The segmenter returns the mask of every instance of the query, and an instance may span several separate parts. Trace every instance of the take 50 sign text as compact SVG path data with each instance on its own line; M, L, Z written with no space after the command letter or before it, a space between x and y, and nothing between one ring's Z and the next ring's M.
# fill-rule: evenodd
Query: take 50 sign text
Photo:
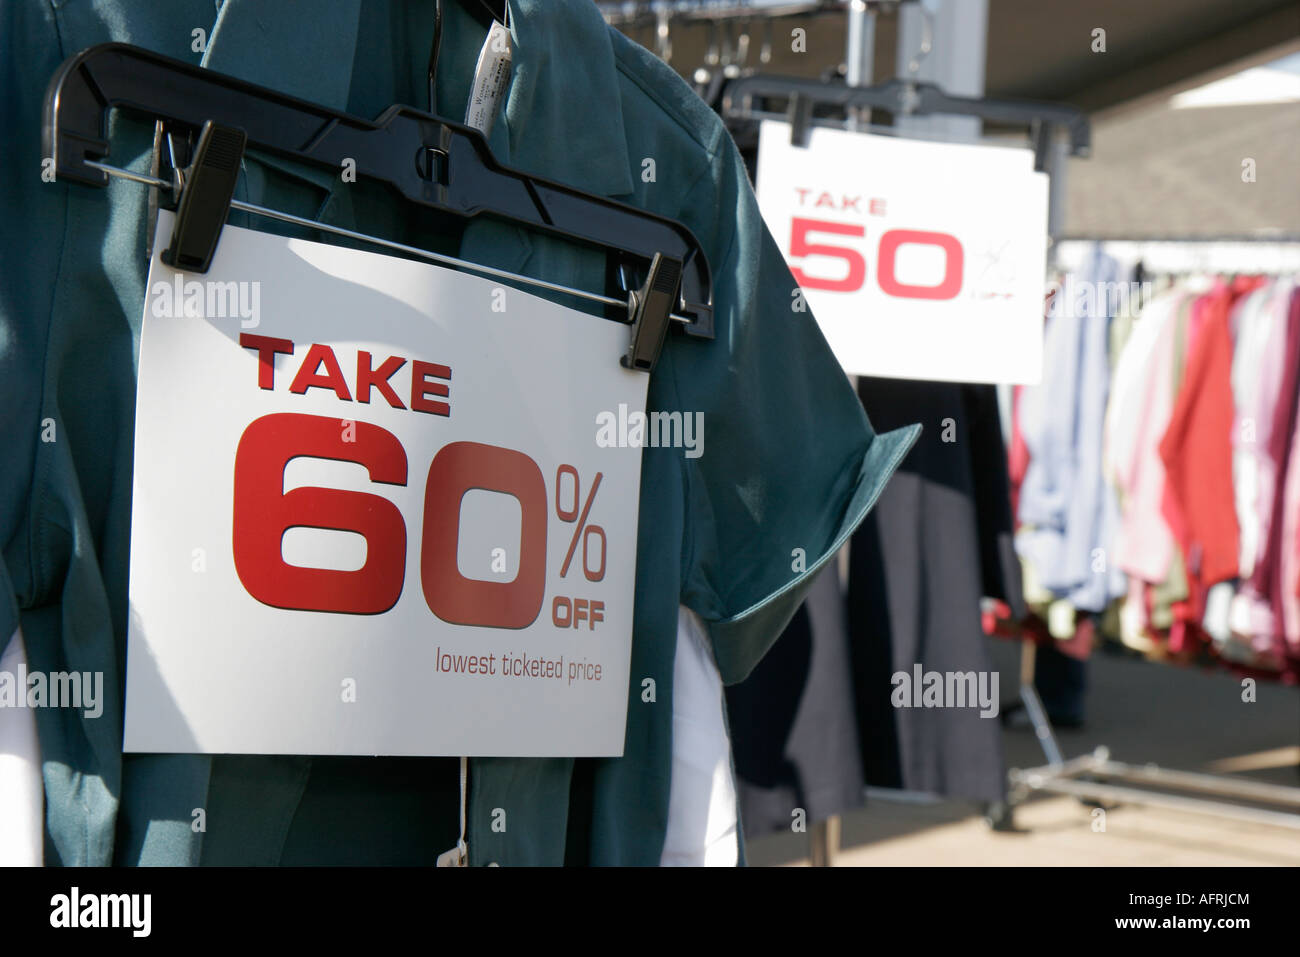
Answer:
M787 259L799 289L792 291L792 309L810 308L846 372L859 375L959 381L1034 383L1040 378L1048 187L1046 174L1033 172L1031 151L990 146L939 143L819 128L811 129L808 147L792 146L787 124L765 121L761 130L756 192L764 219Z
M154 259L141 339L134 480L126 730L128 751L433 755L616 755L622 752L628 690L640 451L597 446L596 418L621 404L644 410L647 377L619 367L627 329L518 291L434 266L227 227L209 274L183 277ZM204 289L257 282L260 315L251 321L204 313ZM194 289L194 309L156 308L165 296L183 302L186 287ZM163 214L156 249L165 246L169 227Z

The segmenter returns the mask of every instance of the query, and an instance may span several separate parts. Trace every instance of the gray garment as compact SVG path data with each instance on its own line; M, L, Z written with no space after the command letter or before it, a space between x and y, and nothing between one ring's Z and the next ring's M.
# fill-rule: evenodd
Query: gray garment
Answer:
M1007 601L1015 618L1023 617L1020 572L1013 546L1007 466L993 386L862 378L858 391L871 420L885 427L893 419L921 420L925 431L884 494L877 509L852 537L848 602L854 679L864 770L867 784L986 801L1001 800L1006 788L999 720L980 716L980 708L894 708L891 675L921 666L923 671L990 673L992 666L981 622L980 598L986 596ZM1014 697L1015 685L1000 681L1002 698Z
M831 562L819 572L808 596L773 648L746 681L726 689L742 821L745 833L751 835L790 830L797 808L809 824L863 805L864 785L851 679L846 610L836 562Z

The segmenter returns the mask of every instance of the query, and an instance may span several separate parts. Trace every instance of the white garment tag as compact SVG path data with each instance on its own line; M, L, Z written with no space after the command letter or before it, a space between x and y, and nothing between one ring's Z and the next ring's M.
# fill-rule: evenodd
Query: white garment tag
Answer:
M437 858L435 866L440 867L460 867L467 866L467 856L463 848L459 845L441 854Z
M481 131L485 137L489 136L496 117L510 81L512 61L511 37L505 25L499 21L495 21L488 33L477 62L474 80L465 117L465 124Z

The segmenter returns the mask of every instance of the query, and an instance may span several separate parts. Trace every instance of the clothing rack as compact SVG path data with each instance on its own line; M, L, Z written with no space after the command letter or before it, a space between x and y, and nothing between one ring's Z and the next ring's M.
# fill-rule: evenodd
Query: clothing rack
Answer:
M1014 808L1036 791L1073 796L1082 801L1156 806L1300 830L1300 788L1235 780L1218 775L1188 773L1146 765L1133 765L1111 760L1109 749L1101 746L1088 755L1065 760L1033 681L1036 646L1027 640L1021 646L1020 696L1047 761L1039 767L1008 770L1008 800L986 806L986 820L997 830L1014 830ZM667 59L671 50L668 35L670 20L717 22L736 19L762 19L834 12L846 13L846 76L840 95L846 118L842 121L813 117L806 95L817 91L809 79L804 96L791 97L793 78L770 78L751 75L735 79L726 89L750 120L763 117L742 94L769 93L762 85L777 79L787 85L776 93L795 100L784 114L772 111L770 117L789 120L796 131L819 125L868 130L863 111L856 102L868 95L861 89L871 83L876 12L896 10L898 3L864 1L811 3L731 3L702 0L666 0L652 3L597 3L608 22L620 28L656 27L660 55ZM1237 271L1259 273L1300 273L1300 238L1272 237L1266 242L1229 236L1206 241L1174 242L1163 240L1108 242L1105 249L1116 258L1131 263L1141 259L1149 272ZM836 815L810 829L810 855L814 866L832 865L839 846L841 820ZM1089 127L1085 115L1045 114L1072 132L1071 151L1080 156L1089 153ZM1092 246L1091 240L1069 239L1052 246L1052 259L1058 269L1076 267ZM916 61L889 92L905 116L917 105ZM1030 128L1038 169L1055 167L1049 158L1051 126L1037 117ZM1231 803L1235 799L1295 808L1285 812ZM928 14L918 59L930 53ZM1193 797L1159 791L1161 787L1205 796ZM906 135L931 138L918 130L908 130ZM1054 181L1063 170L1052 168ZM945 134L942 139L963 139Z
M1151 764L1135 765L1112 760L1109 747L1099 746L1092 753L1065 760L1034 684L1037 645L1030 639L1021 643L1019 694L1047 763L1030 769L1009 769L1008 804L991 807L986 819L996 830L1014 830L1013 809L1035 792L1073 796L1085 804L1116 805L1125 803L1201 814L1300 831L1300 787L1268 784L1215 774L1178 771ZM1300 241L1254 240L1236 237L1199 240L1132 240L1100 241L1104 252L1125 263L1141 262L1148 273L1235 272L1258 274L1300 273ZM1078 269L1098 240L1059 241L1052 252L1058 269ZM1236 802L1250 802L1294 809L1283 812Z

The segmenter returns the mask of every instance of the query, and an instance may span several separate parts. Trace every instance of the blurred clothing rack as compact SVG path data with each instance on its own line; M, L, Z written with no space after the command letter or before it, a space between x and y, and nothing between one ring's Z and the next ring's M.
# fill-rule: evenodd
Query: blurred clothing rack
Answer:
M1231 237L1178 240L1061 240L1052 247L1052 260L1054 267L1068 272L1079 269L1098 241L1104 252L1129 268L1141 261L1145 274L1232 273L1283 275L1300 275L1300 234L1293 238L1261 238Z
M1014 830L1014 809L1036 793L1073 797L1085 805L1104 810L1127 804L1160 808L1300 831L1300 787L1269 783L1233 775L1222 768L1212 773L1179 771L1150 763L1139 765L1112 760L1109 748L1097 747L1091 753L1067 759L1057 741L1050 718L1037 692L1035 662L1039 649L1028 630L1024 630L1021 647L1020 698L1047 763L1036 767L1010 770L1008 803L988 816L995 829ZM1056 267L1071 273L1081 271L1087 283L1090 270L1086 264L1098 248L1127 268L1139 264L1146 275L1189 276L1240 273L1250 275L1270 274L1283 276L1300 274L1300 237L1268 236L1208 236L1203 238L1126 240L1076 239L1057 241L1051 255ZM1260 671L1248 668L1242 674L1254 678L1265 677ZM1203 609L1197 611L1195 622L1202 622ZM1205 641L1214 640L1206 625Z

